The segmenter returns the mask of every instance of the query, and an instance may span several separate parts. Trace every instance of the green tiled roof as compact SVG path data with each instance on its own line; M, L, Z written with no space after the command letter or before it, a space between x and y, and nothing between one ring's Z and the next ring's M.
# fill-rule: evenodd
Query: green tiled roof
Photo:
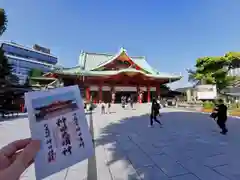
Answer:
M82 51L79 58L79 65L85 70L92 70L96 68L113 60L123 52L126 51L125 49L121 48L119 52L116 54L115 55L109 54L92 53L84 52ZM151 72L152 71L151 67L147 62L143 56L136 57L132 56L133 57L130 57L134 62L135 63L144 69Z
M90 71L82 70L79 66L77 70L77 68L72 69L74 70L72 71L69 69L65 70L64 68L62 71L57 71L58 73L68 75L74 75L91 76L105 76L116 75L122 73L132 72L141 73L148 77L158 78L160 79L167 78L175 80L177 80L181 78L179 75L176 75L164 73L152 74L147 74L139 70L134 69L132 68L124 69L117 71Z
M82 69L86 70L90 70L96 67L100 64L107 61L111 58L113 57L113 55L105 54L89 53L85 52L81 52L79 59L79 65Z
M67 68L59 69L54 72L58 72L61 73L61 72L69 74L80 74L83 70L81 66L75 66L77 67Z
M115 55L107 54L95 53L81 52L79 59L79 66L83 68L81 69L88 70L93 70L96 68L113 60L123 52L126 52L126 50L122 48L121 48L119 52ZM154 69L150 66L146 60L146 58L142 56L138 56L138 57L131 56L132 61L139 66L151 74L153 74L157 75L159 72Z
M98 76L115 75L120 73L129 72L135 72L144 74L146 76L156 78L167 78L175 80L181 79L181 75L176 75L165 73L159 72L150 66L147 62L145 58L146 57L130 57L132 61L146 71L147 71L147 73L131 68L119 70L120 71L113 70L103 71L99 71L95 70L95 69L100 67L105 64L107 64L119 56L122 52L126 52L122 47L121 50L115 55L105 54L95 53L81 52L79 59L79 66L72 68L66 68L61 70L57 70L56 72L67 75L73 75Z

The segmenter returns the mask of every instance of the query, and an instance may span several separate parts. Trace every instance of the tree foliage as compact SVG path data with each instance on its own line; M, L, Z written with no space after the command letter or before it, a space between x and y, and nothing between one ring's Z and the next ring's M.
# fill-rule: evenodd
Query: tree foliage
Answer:
M1 47L0 50L0 78L1 86L8 84L18 84L19 80L19 78L14 74L12 74L12 67L8 62L8 60L4 54L4 52ZM1 9L0 7L0 37L6 29L7 23L7 18L4 9Z
M199 58L196 60L195 69L193 70L188 70L189 76L189 81L195 82L195 83L200 81L204 84L216 84L218 91L220 91L231 84L235 78L236 77L229 76L229 70L238 67L239 60L240 56L240 53L228 52L230 53L225 54L225 56L213 57L205 57Z
M43 72L41 70L37 69L32 69L30 70L28 75L30 76L28 77L38 77L43 75Z
M0 8L0 36L3 34L6 29L7 25L7 17L5 12L4 9Z
M9 64L7 59L4 55L4 51L0 48L0 78L5 78L7 76L11 75L12 68L10 64Z
M19 79L16 75L12 73L12 67L8 62L8 60L4 54L4 52L0 47L0 77L2 83L1 83L3 86L2 82L3 83L5 84L6 82L10 84L17 84L19 83Z
M4 52L1 47L0 50L0 89L3 90L4 90L5 87L10 87L14 84L18 84L19 79L18 78L16 75L12 74L12 68L10 64L9 65L8 60L4 54ZM15 98L15 97L11 91L2 91L0 95L0 109L3 110L8 109L12 109L17 110L18 108L18 106L13 104L12 103ZM6 29L7 25L7 18L4 9L1 9L0 7L0 36L3 34ZM0 111L2 112L2 116L4 116L4 111Z

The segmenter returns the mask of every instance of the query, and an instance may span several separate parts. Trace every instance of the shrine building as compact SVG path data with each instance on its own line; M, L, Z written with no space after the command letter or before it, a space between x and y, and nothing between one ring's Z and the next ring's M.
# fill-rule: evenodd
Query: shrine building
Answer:
M161 96L160 88L161 84L164 84L176 81L182 78L180 75L175 75L159 72L149 65L145 57L133 57L128 55L125 49L121 48L119 52L116 55L96 53L91 53L82 51L79 58L79 65L72 68L65 68L59 69L51 73L46 74L45 77L60 79L64 84L66 86L78 84L80 88L82 96L87 102L91 100L96 103L101 102L106 102L119 103L122 96L131 97L137 102L141 103L145 102L149 102L154 98Z

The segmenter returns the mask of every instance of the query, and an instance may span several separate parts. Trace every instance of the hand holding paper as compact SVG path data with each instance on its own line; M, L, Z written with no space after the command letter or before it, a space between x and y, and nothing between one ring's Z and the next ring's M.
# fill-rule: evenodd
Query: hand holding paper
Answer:
M92 138L88 128L88 124L86 120L83 104L78 86L72 86L61 88L43 92L32 92L25 94L25 102L27 107L32 139L40 140L42 145L40 150L36 157L35 164L36 179L42 179L48 176L71 166L93 155L93 147Z
M14 180L18 179L21 175L32 163L36 155L40 148L40 141L28 139L25 139L21 140L15 141L2 148L0 151L0 179Z

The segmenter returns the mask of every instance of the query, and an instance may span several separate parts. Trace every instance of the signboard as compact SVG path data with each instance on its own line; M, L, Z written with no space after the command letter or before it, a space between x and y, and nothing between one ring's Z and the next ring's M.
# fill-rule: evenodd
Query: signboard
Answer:
M33 47L34 50L39 51L45 53L50 54L50 49L48 48L43 47L39 45L35 44Z
M209 100L216 99L217 97L217 92L216 85L198 85L197 87L196 85L197 96L198 100Z
M39 180L51 175L88 158L93 155L93 147L92 138L88 128L88 124L85 116L83 104L79 89L77 86L71 86L65 87L42 92L38 91L26 93L25 96L25 103L27 107L29 121L32 139L41 141L41 148L36 157L35 162L35 169L36 179Z

